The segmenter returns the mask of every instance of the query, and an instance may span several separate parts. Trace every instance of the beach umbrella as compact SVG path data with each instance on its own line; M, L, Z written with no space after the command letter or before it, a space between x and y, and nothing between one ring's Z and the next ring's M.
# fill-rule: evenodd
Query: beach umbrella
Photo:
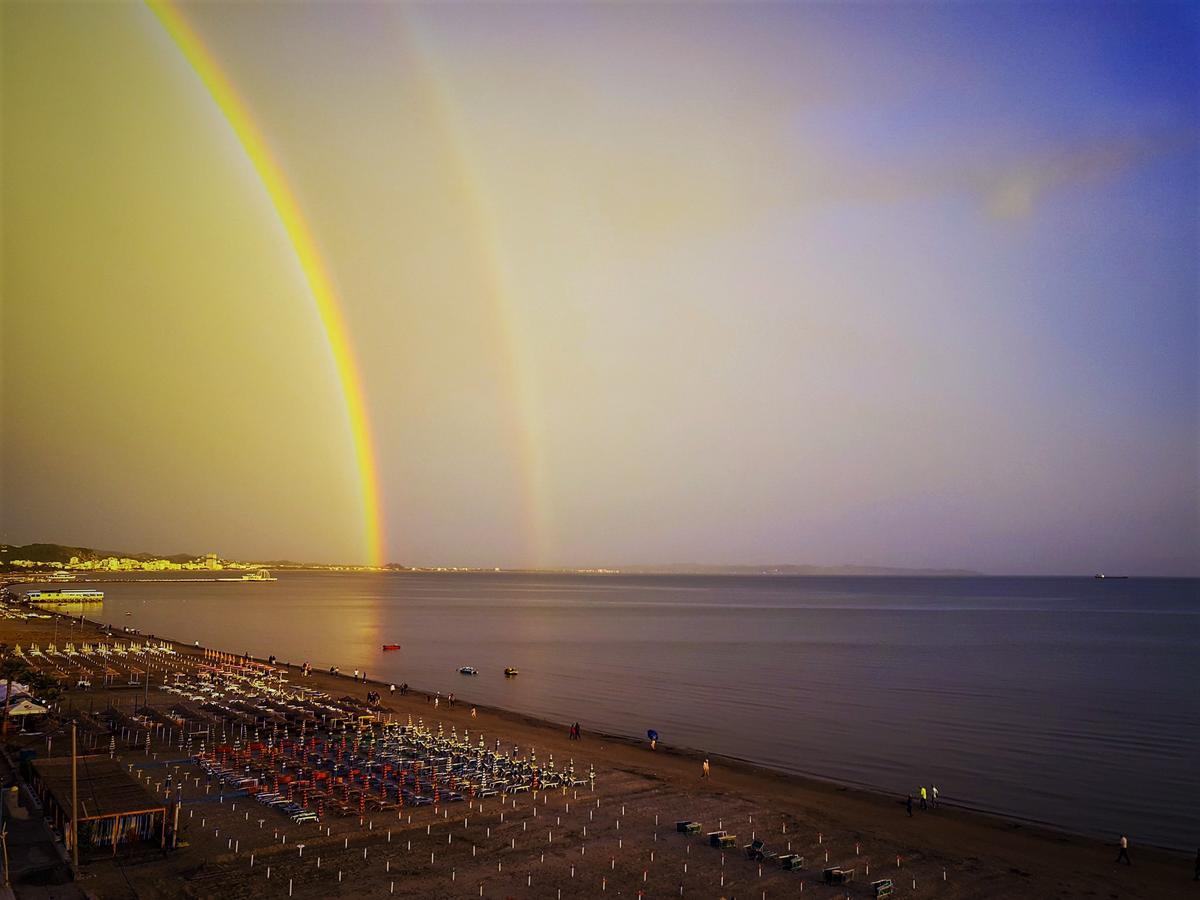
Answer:
M657 741L659 738L658 732L652 729L647 731L647 737L648 739Z
M26 699L21 701L10 707L9 715L12 716L40 715L48 712L47 708L38 705Z

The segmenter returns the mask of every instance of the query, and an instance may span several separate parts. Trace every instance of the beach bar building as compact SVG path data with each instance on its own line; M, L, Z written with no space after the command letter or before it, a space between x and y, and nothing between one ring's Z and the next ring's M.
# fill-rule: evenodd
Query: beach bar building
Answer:
M148 791L126 771L122 764L105 756L79 756L77 762L77 807L80 851L105 851L115 855L120 848L139 844L165 848L168 822L168 804ZM66 757L33 761L31 782L48 818L65 839L68 850L72 845L71 827L72 793L71 759Z

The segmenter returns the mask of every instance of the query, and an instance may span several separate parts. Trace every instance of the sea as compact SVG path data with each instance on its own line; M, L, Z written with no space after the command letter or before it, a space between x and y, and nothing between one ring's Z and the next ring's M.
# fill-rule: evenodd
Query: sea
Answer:
M143 581L106 583L103 610L88 613L112 625L315 667L365 671L371 677L565 723L579 721L585 734L603 732L644 739L654 729L661 743L747 760L772 768L904 795L937 784L942 801L1108 839L1127 833L1132 842L1188 850L1200 846L1200 579L651 576L474 573L362 574L281 572L278 581L253 584ZM459 675L459 666L474 666L478 676ZM505 666L519 668L519 677L504 678Z

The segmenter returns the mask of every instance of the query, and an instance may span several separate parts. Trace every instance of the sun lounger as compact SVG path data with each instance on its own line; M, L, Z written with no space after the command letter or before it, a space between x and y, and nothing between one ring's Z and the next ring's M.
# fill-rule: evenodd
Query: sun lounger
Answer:
M687 820L677 821L676 826L677 832L683 834L692 835L701 833L702 828L700 823Z
M892 879L881 879L870 883L873 890L873 895L876 899L889 896L894 892L894 885Z
M823 870L823 879L826 884L833 885L842 885L850 882L854 880L855 872L853 868L847 869L836 867L830 867Z
M755 839L750 844L743 846L748 859L755 859L762 862L767 856L769 851L765 851L765 843L760 839ZM774 854L770 854L770 858L774 858Z
M786 854L778 857L778 861L782 869L789 871L797 871L803 869L804 858L796 854Z

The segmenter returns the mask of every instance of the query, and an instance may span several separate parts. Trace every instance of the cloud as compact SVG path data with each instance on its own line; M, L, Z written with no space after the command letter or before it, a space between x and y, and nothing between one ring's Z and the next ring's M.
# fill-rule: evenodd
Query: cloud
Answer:
M1107 182L1153 160L1184 151L1194 151L1198 141L1195 128L1127 137L1106 137L1086 143L1053 146L1019 155L1002 153L986 148L962 152L907 168L832 162L817 179L806 185L800 196L808 203L859 201L892 203L939 195L964 194L977 198L983 212L998 219L1023 219L1033 214L1040 202L1053 193Z

